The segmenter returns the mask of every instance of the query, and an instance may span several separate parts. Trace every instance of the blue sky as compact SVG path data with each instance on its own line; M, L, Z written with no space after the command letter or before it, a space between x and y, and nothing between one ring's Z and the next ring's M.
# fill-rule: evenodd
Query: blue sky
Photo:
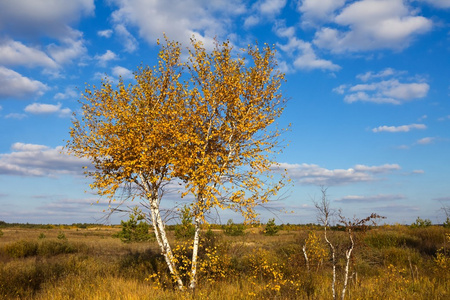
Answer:
M106 73L114 80L121 76L126 80L132 78L132 72L141 63L153 65L158 51L155 40L165 35L187 46L192 34L210 46L215 36L220 40L228 39L238 48L257 41L276 45L279 64L287 79L282 91L289 101L285 112L279 122L282 126L292 122L291 130L284 137L290 144L277 159L288 170L293 182L284 199L269 205L274 211L283 208L291 213L278 215L277 223L307 223L316 221L312 200L321 198L319 186L326 186L332 206L348 216L364 217L373 212L387 217L386 222L410 224L419 216L438 224L445 219L440 207L450 204L450 76L450 0L274 0L252 1L224 0L104 0L13 0L0 2L0 219L9 222L54 223L97 222L102 217L106 199L99 199L88 188L89 180L83 177L81 166L87 163L61 153L71 125L71 114L80 108L77 101L85 83L97 84ZM171 193L162 205L169 208L179 201L177 193ZM267 210L261 210L263 222L272 216ZM231 217L239 220L236 216L224 212L222 222ZM114 216L110 222L117 223L121 216Z

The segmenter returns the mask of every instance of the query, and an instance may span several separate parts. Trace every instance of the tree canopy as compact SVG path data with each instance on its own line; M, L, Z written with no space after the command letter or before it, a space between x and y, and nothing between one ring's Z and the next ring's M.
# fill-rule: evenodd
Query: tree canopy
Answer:
M101 87L87 85L81 99L82 113L74 119L67 147L72 154L91 159L95 169L86 171L93 179L92 188L114 200L119 188L128 188L132 198L136 197L147 200L156 238L172 274L180 289L185 288L173 260L172 252L165 230L160 208L165 185L173 181L179 182L183 188L182 197L191 194L194 199L190 205L195 227L190 288L194 288L196 283L196 265L200 226L205 220L205 214L212 208L230 209L241 212L245 219L254 219L257 215L254 208L259 204L267 202L283 185L283 180L272 180L270 170L276 163L274 155L280 146L278 138L283 129L278 129L274 122L283 112L286 102L279 89L285 77L277 68L274 48L266 45L261 49L256 45L235 51L230 42L217 43L212 51L208 51L201 42L193 39L185 58L180 44L166 39L160 50L157 65L153 67L141 66L136 70L134 81L126 85L121 78L114 88L112 81L105 77Z

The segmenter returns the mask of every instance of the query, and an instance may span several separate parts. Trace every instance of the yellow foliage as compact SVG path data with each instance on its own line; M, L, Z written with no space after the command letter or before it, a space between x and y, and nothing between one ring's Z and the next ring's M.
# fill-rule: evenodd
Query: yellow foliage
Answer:
M305 242L305 249L309 262L310 265L315 265L318 270L321 265L322 265L324 260L328 257L328 249L326 246L315 233L314 231L310 231L308 235L308 237Z

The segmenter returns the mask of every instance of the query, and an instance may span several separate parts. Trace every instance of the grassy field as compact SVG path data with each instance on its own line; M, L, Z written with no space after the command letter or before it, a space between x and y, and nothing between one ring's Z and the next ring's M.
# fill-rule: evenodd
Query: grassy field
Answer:
M311 226L285 226L274 237L262 234L263 228L246 228L244 235L236 236L227 235L217 226L206 235L200 255L201 259L199 279L199 287L194 294L175 291L162 258L159 254L156 242L124 243L112 236L120 231L120 227L96 226L2 226L0 230L0 298L7 299L253 299L331 299L332 266L328 248L323 239L323 228ZM429 226L425 228L411 228L407 226L396 225L372 228L366 232L355 232L355 247L350 262L349 281L345 299L450 299L450 230L439 226ZM342 289L346 250L350 243L345 231L335 230L327 233L337 248L336 288L339 299ZM171 230L174 248L180 265L188 264L189 246L187 241L175 239ZM308 271L302 248L304 244L310 262Z

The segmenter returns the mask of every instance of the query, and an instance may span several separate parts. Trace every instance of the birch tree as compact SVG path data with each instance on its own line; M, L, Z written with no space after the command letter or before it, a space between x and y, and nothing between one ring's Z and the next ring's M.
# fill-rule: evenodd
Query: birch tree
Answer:
M88 157L96 168L92 171L86 171L87 175L94 179L90 187L97 190L99 195L109 197L110 205L114 206L116 194L121 187L133 186L132 198L144 198L148 203L151 220L156 239L169 269L179 289L183 289L183 283L177 269L160 210L160 203L164 186L173 179L173 167L178 156L176 152L183 146L180 141L184 138L177 129L183 118L177 113L184 110L185 88L180 81L183 66L180 60L181 48L176 42L168 42L159 53L158 65L154 68L140 67L135 74L135 83L126 86L121 79L115 88L107 78L103 80L101 87L87 86L80 101L82 105L79 119L76 115L70 133L71 139L67 144L68 151L80 157Z
M192 246L193 250L189 287L194 290L196 284L201 225L205 222L205 215L213 208L231 209L242 213L246 220L254 219L257 215L254 207L268 201L283 185L283 180L272 180L269 170L275 165L274 154L278 151L280 130L273 123L281 114L285 106L285 101L279 89L284 79L283 74L276 71L275 50L267 45L262 50L255 46L235 52L229 42L217 43L211 53L200 42L193 40L186 60L182 63L180 44L166 41L159 54L158 65L154 68L140 67L135 74L135 83L126 86L121 79L114 89L111 82L105 79L101 88L87 86L82 98L82 112L79 117L75 116L71 130L71 140L66 144L69 151L77 156L90 158L96 168L86 174L94 179L90 187L97 190L100 195L108 196L112 206L119 188L126 186L130 188L131 196L147 200L156 239L178 289L184 290L185 286L177 269L161 213L160 204L163 198L164 187L173 180L180 182L184 188L182 196L194 195L190 210L194 220L195 232Z
M192 270L190 287L195 289L200 228L205 219L205 214L213 207L240 211L246 220L254 219L256 215L254 208L258 205L267 202L283 185L282 180L271 183L269 171L274 164L273 155L278 145L278 137L282 131L275 127L268 129L281 114L285 105L285 100L279 90L281 84L285 76L277 71L274 49L266 45L262 50L253 45L242 51L243 56L232 57L233 49L229 42L217 44L212 52L208 53L201 42L193 40L187 67L190 75L190 108L189 145L186 149L188 153L183 154L185 164L180 167L180 176L185 182L186 192L195 196L195 202L191 204L194 217L195 233L193 247Z

